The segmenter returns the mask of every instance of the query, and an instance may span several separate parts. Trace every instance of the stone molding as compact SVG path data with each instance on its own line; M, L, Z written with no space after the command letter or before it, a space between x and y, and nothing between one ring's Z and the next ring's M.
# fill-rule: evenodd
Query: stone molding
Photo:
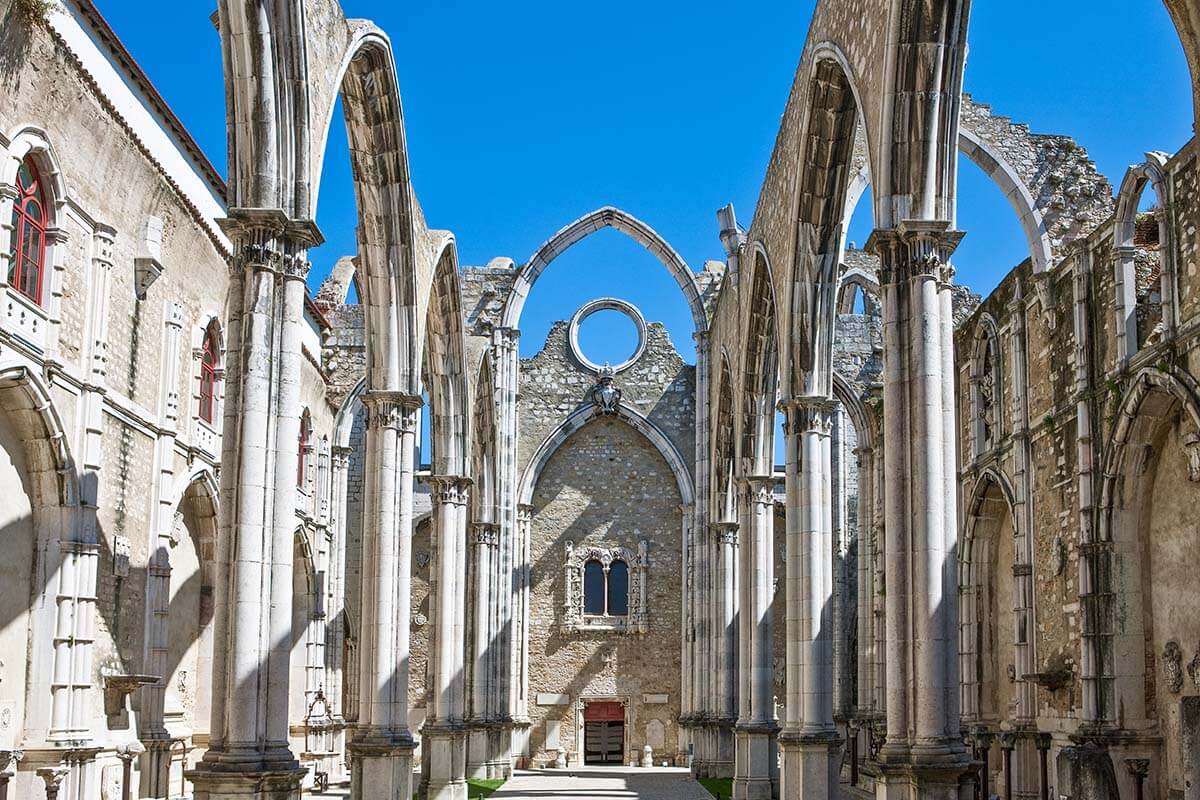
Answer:
M649 630L646 591L649 563L647 541L640 542L636 553L624 546L604 547L596 545L577 546L568 541L565 545L565 594L564 613L562 625L564 632L575 633L594 631L616 631L624 633L646 634ZM615 561L622 561L627 565L629 573L627 616L601 617L585 614L583 580L586 563L594 560L601 564L607 577L610 565Z

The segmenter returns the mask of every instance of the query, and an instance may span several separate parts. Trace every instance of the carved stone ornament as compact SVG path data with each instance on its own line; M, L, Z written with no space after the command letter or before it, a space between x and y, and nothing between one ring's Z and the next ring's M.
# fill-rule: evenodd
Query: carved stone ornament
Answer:
M597 406L600 415L613 416L618 414L623 392L613 385L614 373L612 369L606 365L601 370L597 384L593 387L590 393L591 400Z
M423 569L427 567L430 562L431 556L428 551L421 551L416 553L414 559L416 564L419 569Z
M563 626L564 631L570 633L589 631L614 631L628 633L648 633L648 617L645 592L649 563L646 543L640 543L637 553L625 547L606 548L592 545L577 546L567 541L564 545L565 565L564 569L565 595ZM600 617L585 615L583 582L585 566L589 561L599 561L606 574L613 561L623 561L629 570L627 616Z
M1177 694L1182 690L1183 678L1181 663L1183 654L1180 645L1173 640L1167 643L1162 656L1163 662L1164 684L1170 693Z
M1064 574L1067 563L1067 550L1066 545L1061 535L1057 535L1052 545L1052 558L1053 572L1056 577L1060 577Z
M418 611L412 615L412 626L415 628L421 628L428 624L428 618L422 613Z
M1200 482L1200 434L1192 432L1184 435L1182 441L1187 459L1188 477L1191 482Z

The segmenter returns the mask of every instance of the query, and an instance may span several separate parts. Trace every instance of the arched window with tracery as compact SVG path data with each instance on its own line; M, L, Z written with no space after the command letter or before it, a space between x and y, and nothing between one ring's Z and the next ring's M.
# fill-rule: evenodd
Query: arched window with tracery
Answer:
M35 164L27 157L18 169L17 180L17 196L13 201L12 231L9 252L10 256L8 282L14 289L40 305L42 301L46 254L46 236L48 224L48 212L42 181Z
M603 566L599 560L593 559L587 562L584 567L584 613L590 615L604 615L606 606L605 596L606 592L606 580Z
M629 572L628 565L622 560L614 560L609 566L607 583L606 606L606 613L610 616L624 616L628 614L629 602L628 592L629 588Z
M206 330L203 341L200 363L199 416L205 422L211 424L215 423L220 376L220 348L216 321L214 320Z

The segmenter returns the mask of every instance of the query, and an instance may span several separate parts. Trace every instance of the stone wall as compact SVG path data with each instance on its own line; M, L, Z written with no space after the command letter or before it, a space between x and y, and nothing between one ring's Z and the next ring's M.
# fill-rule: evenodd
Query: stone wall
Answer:
M662 724L664 736L655 749L655 760L677 760L679 739L676 725L680 704L681 595L682 589L680 494L670 467L648 440L622 420L601 418L586 424L556 451L541 474L534 495L530 542L531 562L529 662L531 736L530 751L536 764L554 760L554 754L545 752L548 722L560 721L559 740L575 763L577 713L582 698L617 698L627 703L626 761L640 757L652 719ZM575 632L564 629L566 545L628 548L634 554L645 541L650 562L647 581L648 632ZM665 695L665 702L648 703L646 695Z

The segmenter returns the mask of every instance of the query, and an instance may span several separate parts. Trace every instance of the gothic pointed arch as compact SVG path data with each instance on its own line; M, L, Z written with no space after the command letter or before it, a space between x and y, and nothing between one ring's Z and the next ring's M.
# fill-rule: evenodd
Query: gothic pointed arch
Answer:
M503 327L518 329L523 308L531 289L545 269L566 250L602 229L611 228L629 237L646 248L665 266L677 283L691 312L695 331L702 331L708 328L707 314L694 273L673 247L646 223L621 209L606 206L584 215L558 231L539 247L518 271L513 288L503 312Z
M740 476L771 475L774 467L774 423L779 391L779 352L777 334L777 312L771 268L765 250L756 243L749 248L752 270L748 283L749 293L746 302L739 395L739 458Z
M722 352L717 382L718 390L713 439L713 460L714 478L712 484L713 507L710 518L715 522L733 522L737 517L736 491L734 484L736 464L735 413L733 386L734 377L728 352Z
M1118 355L1124 364L1142 349L1173 330L1177 316L1176 282L1170 193L1167 174L1168 154L1152 151L1141 164L1131 166L1126 173L1117 196L1115 223L1113 228L1114 278L1116 297ZM1140 200L1148 187L1154 192L1155 208L1146 215L1139 213ZM1138 270L1139 260L1147 269ZM1148 276L1139 281L1139 272ZM1148 227L1142 224L1143 220L1150 223Z
M845 221L843 217L852 171L856 138L860 128L859 96L848 74L847 60L835 46L828 43L817 48L810 79L809 102L796 204L796 235L790 285L787 391L791 397L828 396L831 390L833 346Z
M1081 558L1080 573L1083 628L1083 681L1085 706L1102 725L1116 724L1121 714L1137 720L1146 714L1146 689L1144 681L1146 662L1143 604L1147 601L1142 579L1146 545L1151 529L1155 480L1165 470L1182 472L1187 478L1172 494L1191 498L1200 480L1200 385L1185 372L1146 367L1132 378L1114 413L1112 429L1104 451L1096 542L1088 544ZM1169 456L1175 463L1163 464Z
M519 485L517 495L519 504L531 505L538 479L551 457L571 436L593 420L602 416L609 416L621 420L640 433L656 448L670 468L675 479L684 505L691 506L694 501L694 488L688 464L665 432L632 406L621 401L615 409L617 413L608 415L599 405L590 403L577 409L565 418L537 447L524 470Z
M481 360L475 387L472 416L472 467L474 518L476 522L495 522L499 520L498 430L496 418L496 394L491 356L486 352Z
M436 249L435 267L429 293L422 335L422 383L429 393L430 432L434 474L464 476L468 474L470 450L468 416L471 406L466 375L462 304L456 249L452 235L444 234Z

